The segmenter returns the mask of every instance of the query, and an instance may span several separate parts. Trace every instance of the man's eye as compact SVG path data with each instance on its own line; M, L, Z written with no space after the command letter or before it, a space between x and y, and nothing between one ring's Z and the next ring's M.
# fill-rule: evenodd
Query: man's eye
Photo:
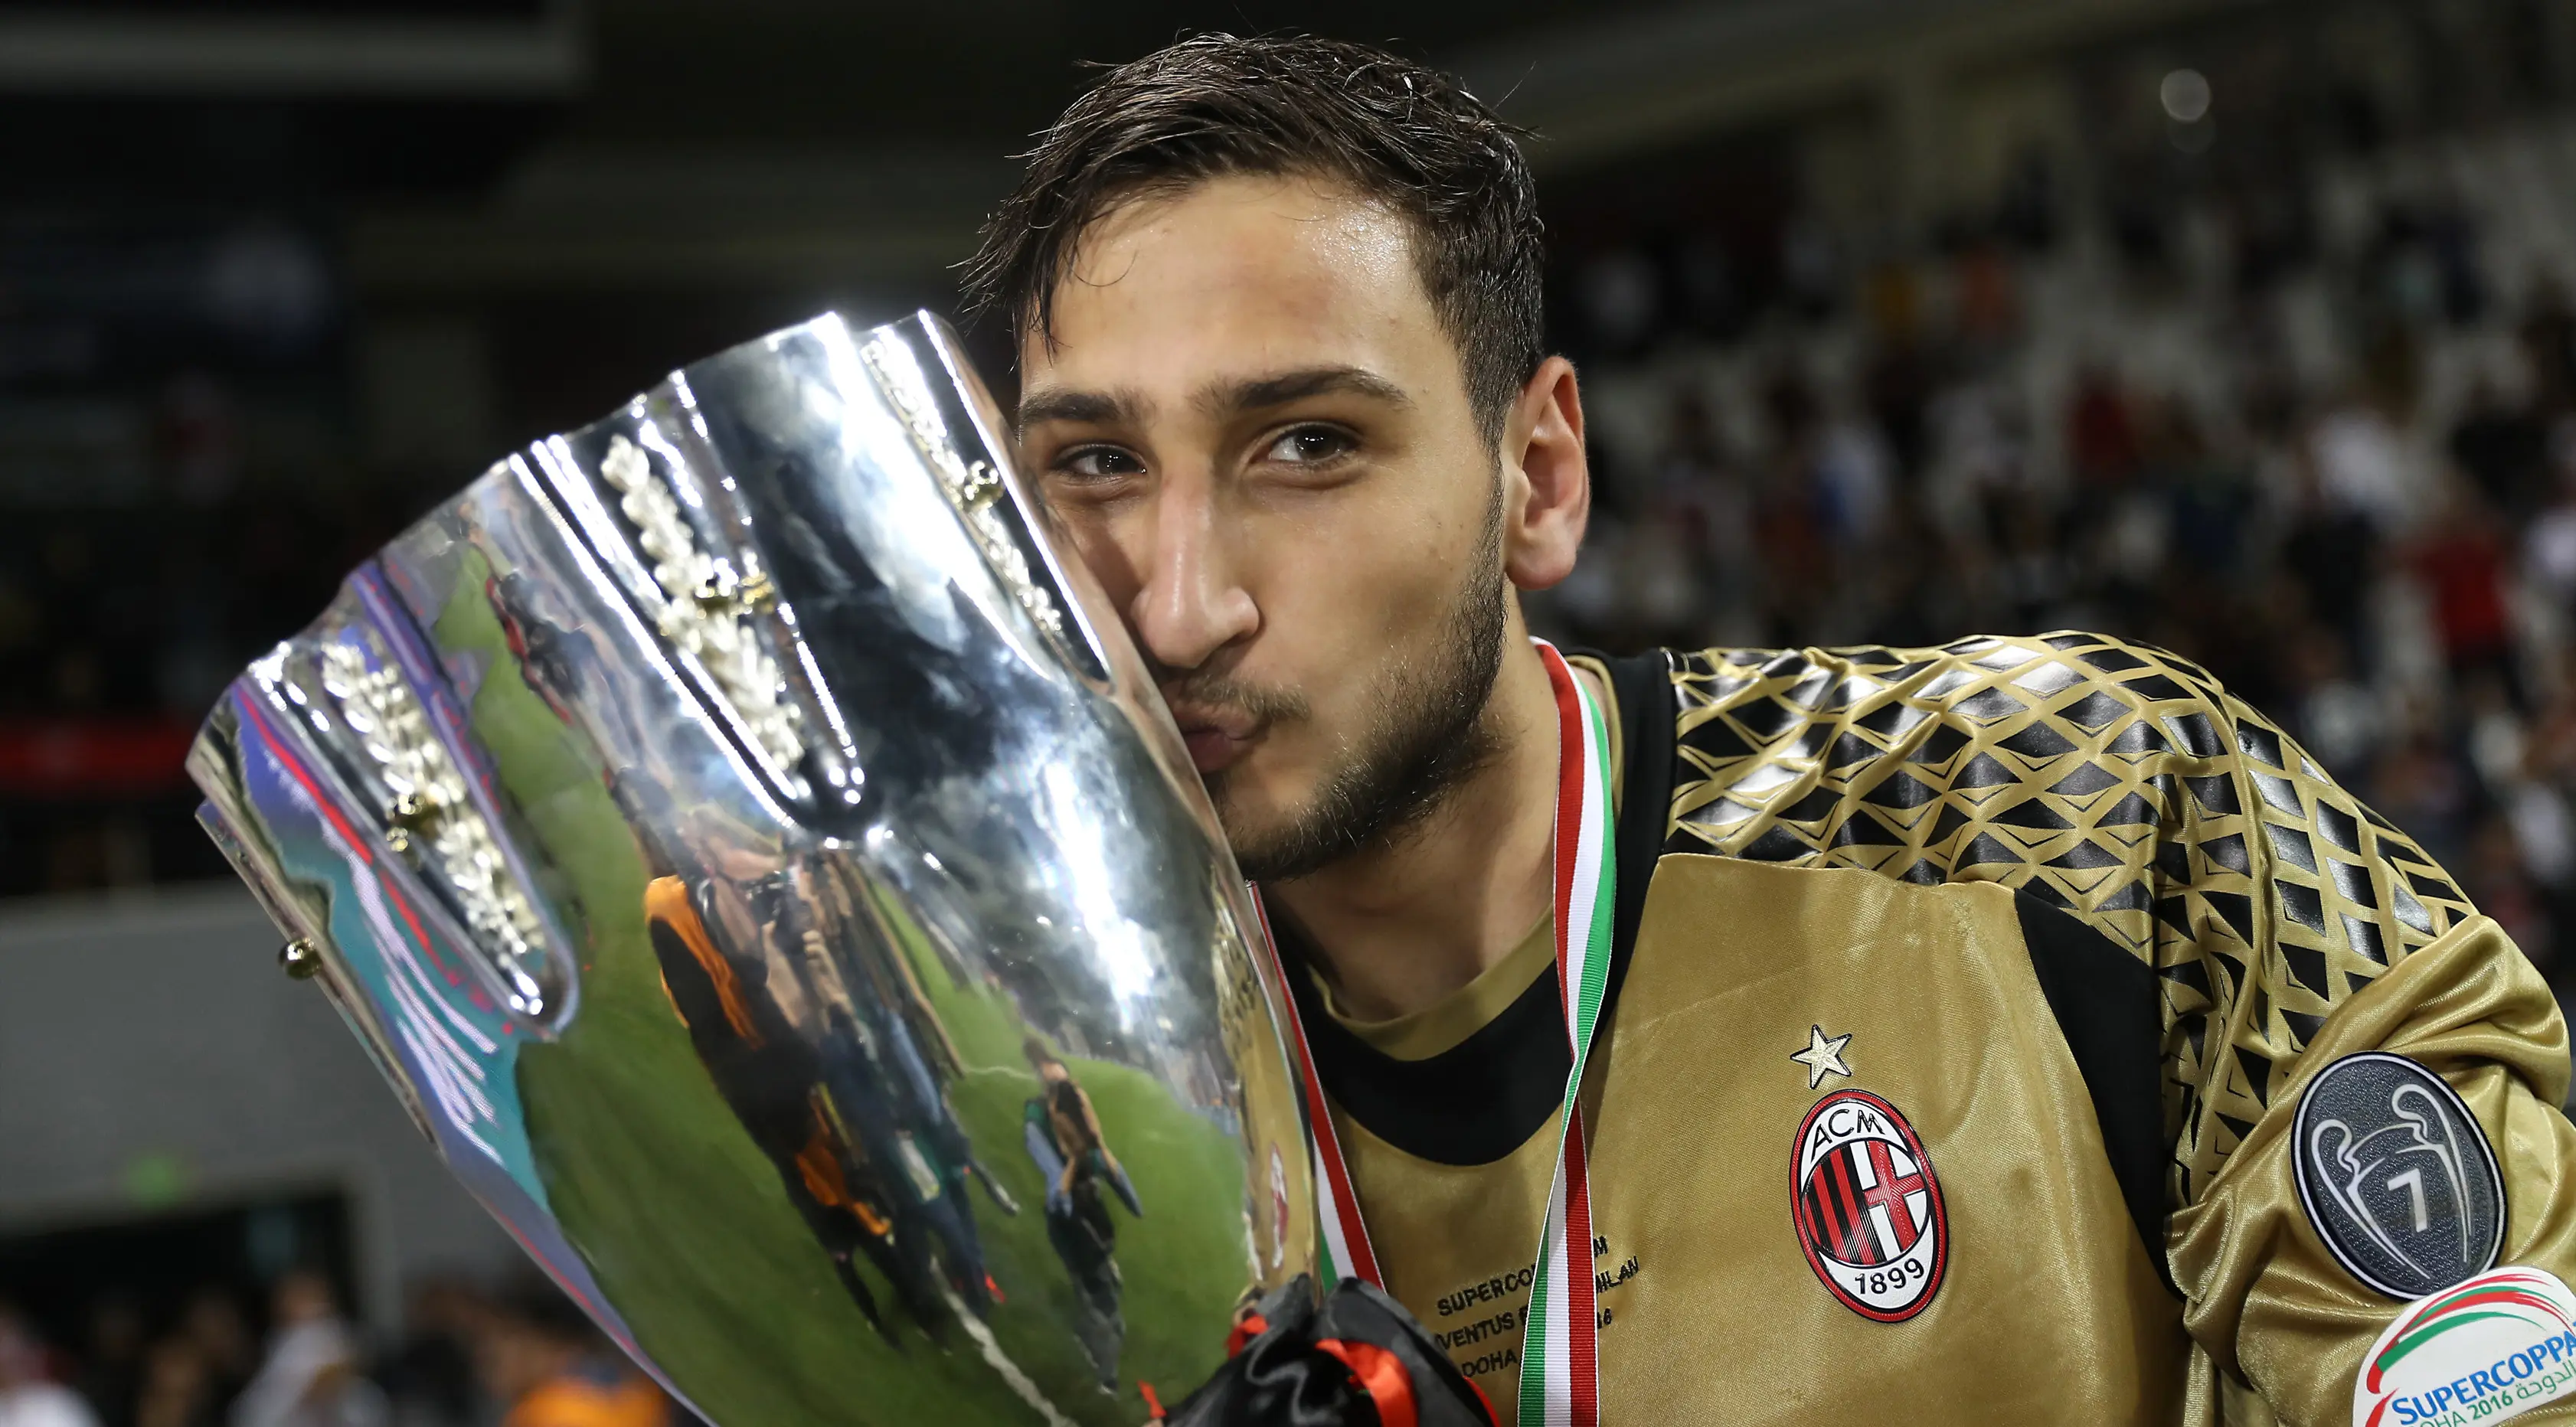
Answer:
M1143 474L1144 464L1132 453L1118 448L1094 446L1078 448L1059 457L1054 466L1056 472L1076 478L1098 480Z
M1299 426L1281 434L1266 451L1263 459L1290 465L1317 465L1329 462L1354 450L1357 443L1346 433L1329 426Z

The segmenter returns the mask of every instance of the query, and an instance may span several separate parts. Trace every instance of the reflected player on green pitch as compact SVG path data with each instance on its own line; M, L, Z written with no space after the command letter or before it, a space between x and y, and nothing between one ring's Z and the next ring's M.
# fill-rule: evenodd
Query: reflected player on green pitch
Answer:
M1116 1229L1102 1192L1105 1185L1133 1216L1143 1218L1144 1209L1124 1167L1110 1149L1091 1098L1058 1055L1033 1033L1024 1039L1023 1053L1039 1080L1039 1093L1024 1104L1023 1145L1046 1185L1045 1222L1049 1243L1076 1286L1079 1302L1079 1335L1104 1393L1117 1393L1119 1357L1124 1338L1123 1276L1115 1260Z
M1315 1318L1283 1297L1183 1419L1285 1421L1284 1365L1357 1420L1474 1421L1485 1399L1520 1421L2262 1422L2569 1415L2550 1369L2576 1325L2576 1198L2565 1029L2540 977L2416 844L2340 790L2289 737L2186 660L2098 635L2026 633L1917 649L1660 650L1625 659L1560 653L1529 639L1518 598L1572 571L1591 501L1578 374L1542 345L1542 232L1518 134L1447 77L1380 52L1325 41L1202 37L1110 71L1044 135L969 270L971 291L1017 338L1021 462L1150 661L1281 949L1301 1065L1330 1111L1313 1126L1334 1271L1381 1287L1415 1322L1350 1288Z

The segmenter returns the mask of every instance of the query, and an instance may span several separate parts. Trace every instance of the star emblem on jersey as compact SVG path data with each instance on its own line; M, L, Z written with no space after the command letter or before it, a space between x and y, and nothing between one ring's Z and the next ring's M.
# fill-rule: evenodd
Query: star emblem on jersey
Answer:
M2339 1263L2361 1283L2397 1299L2417 1299L2482 1273L2495 1263L2501 1246L2506 1205L2497 1161L2477 1120L2444 1080L2408 1058L2383 1052L2365 1052L2336 1059L2303 1090L2293 1124L2293 1173L2308 1220Z
M1809 1089L1816 1089L1828 1074L1850 1077L1851 1073L1843 1059L1842 1050L1853 1037L1848 1033L1838 1036L1827 1036L1819 1026L1811 1025L1810 1042L1804 1050L1792 1053L1789 1058L1807 1067Z
M1820 1099L1799 1127L1793 1160L1792 1219L1809 1265L1835 1299L1865 1318L1884 1323L1903 1322L1925 1309L1937 1291L1946 1271L1947 1228L1945 1203L1933 1165L1913 1127L1889 1101L1858 1088L1843 1088Z

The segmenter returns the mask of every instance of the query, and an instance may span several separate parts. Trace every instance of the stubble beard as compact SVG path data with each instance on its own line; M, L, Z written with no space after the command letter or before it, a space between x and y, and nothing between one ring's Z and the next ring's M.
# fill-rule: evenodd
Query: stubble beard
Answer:
M1509 609L1502 563L1502 485L1497 472L1479 540L1448 618L1425 661L1395 664L1377 683L1367 721L1347 757L1325 777L1313 798L1275 827L1250 828L1231 805L1223 772L1206 781L1241 871L1250 880L1270 884L1303 878L1350 858L1396 845L1422 828L1501 748L1488 716L1501 665Z

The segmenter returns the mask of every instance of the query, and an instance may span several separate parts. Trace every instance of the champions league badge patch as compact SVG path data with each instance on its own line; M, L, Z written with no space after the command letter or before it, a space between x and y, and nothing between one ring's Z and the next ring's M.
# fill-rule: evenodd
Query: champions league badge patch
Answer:
M2500 1170L2482 1129L2458 1095L2440 1078L2408 1058L2367 1051L2336 1060L2310 1082L2300 1099L2293 1127L2293 1173L2308 1220L2337 1261L2362 1284L2398 1299L2421 1299L2488 1270L2500 1251L2506 1208Z
M2437 1294L2404 1306L2364 1356L2353 1386L2353 1427L2436 1427L2501 1421L2576 1394L2576 1297L2560 1279L2540 1269L2512 1266L2477 1275Z
M1904 1322L1928 1305L1944 1278L1947 1244L1946 1210L1934 1168L1911 1124L1887 1101L1866 1091L1845 1087L1816 1103L1797 1132L1792 1185L1794 1222L1808 1263L1831 1294L1852 1311L1877 1322Z

